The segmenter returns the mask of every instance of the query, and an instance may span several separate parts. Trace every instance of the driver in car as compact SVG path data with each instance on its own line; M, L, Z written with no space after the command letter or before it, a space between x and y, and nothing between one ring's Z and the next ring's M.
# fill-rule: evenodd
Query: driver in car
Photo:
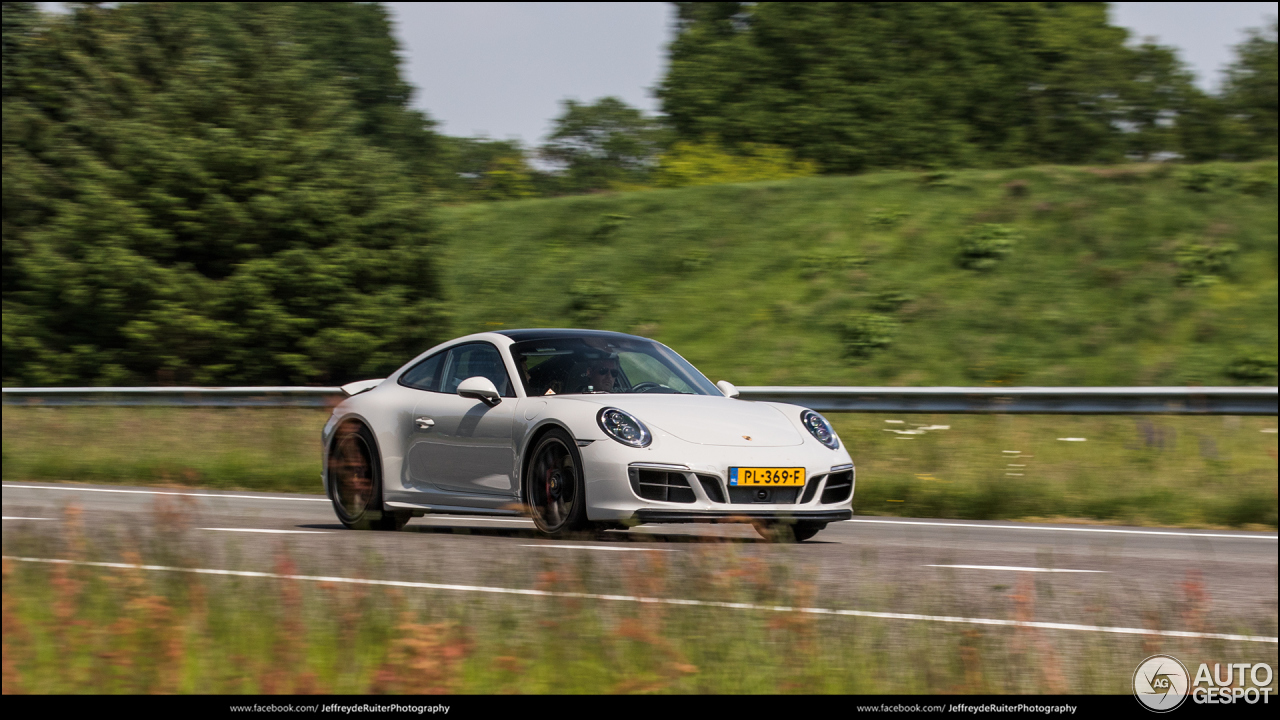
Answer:
M616 392L616 384L621 375L615 358L606 358L595 359L588 368L586 374L586 384L588 392Z

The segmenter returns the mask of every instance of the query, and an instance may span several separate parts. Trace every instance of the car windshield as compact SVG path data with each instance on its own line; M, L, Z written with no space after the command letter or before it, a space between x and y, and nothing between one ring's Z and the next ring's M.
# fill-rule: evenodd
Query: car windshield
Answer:
M533 396L591 393L635 393L721 395L718 389L694 367L668 348L656 342L635 338L599 336L585 336L521 342L512 345L511 350L527 394Z

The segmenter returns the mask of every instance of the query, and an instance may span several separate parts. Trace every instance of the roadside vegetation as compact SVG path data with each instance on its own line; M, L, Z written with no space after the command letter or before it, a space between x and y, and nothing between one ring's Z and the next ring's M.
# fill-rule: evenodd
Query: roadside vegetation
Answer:
M445 693L899 693L1126 694L1135 657L1170 651L1189 665L1243 655L1275 665L1275 644L1102 634L579 598L490 595L278 578L218 576L6 561L3 566L3 694L202 693L440 694ZM956 603L946 582L904 597L900 588L864 583L852 597L819 593L808 569L781 556L765 559L730 541L678 553L627 553L619 573L602 571L591 557L543 557L540 565L499 568L484 582L490 586L784 606L943 614ZM194 540L180 507L159 504L148 534L89 539L71 507L58 538L6 529L6 552L15 555L196 567L207 554ZM1145 626L1201 632L1275 635L1274 619L1241 618L1209 607L1202 579L1190 572L1174 597L1144 598L1139 590L1126 593L1125 602L1149 602ZM1053 578L1025 578L1013 585L994 585L982 616L1025 621L1052 620ZM285 575L332 575L331 568L312 567L307 551L285 540L262 563L243 568ZM1101 595L1079 623L1114 625L1115 608ZM383 567L388 560L368 551L360 559L367 568Z
M853 508L857 514L966 519L1061 519L1122 524L1263 529L1277 528L1277 443L1276 418L1140 416L1130 417L830 414L859 469ZM3 479L13 481L143 484L308 493L320 492L320 430L327 416L324 411L297 409L43 408L8 407L3 414Z
M1150 164L1107 167L1044 167L948 172L891 172L442 208L436 264L451 313L452 334L520 327L595 327L652 336L674 348L713 378L746 385L1264 385L1276 383L1277 309L1277 237L1276 162L1193 165Z

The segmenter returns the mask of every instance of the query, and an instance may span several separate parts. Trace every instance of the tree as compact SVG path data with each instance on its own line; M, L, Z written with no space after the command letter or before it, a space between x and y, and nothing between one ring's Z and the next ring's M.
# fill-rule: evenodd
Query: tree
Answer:
M450 200L508 200L534 197L540 194L537 186L539 173L529 165L524 149L518 141L500 141L481 138L463 138L445 137L440 140L441 154L439 164L444 169L441 184Z
M1134 49L1130 56L1131 69L1126 74L1129 79L1124 95L1125 154L1131 158L1147 160L1158 157L1160 153L1184 149L1178 137L1189 131L1179 132L1179 122L1188 127L1200 120L1195 113L1205 111L1202 92L1195 88L1192 74L1178 58L1174 49L1148 42Z
M583 104L571 99L564 101L564 112L556 119L553 131L539 152L542 158L560 167L563 174L562 184L565 191L576 192L606 188L615 183L636 183L645 181L661 148L662 130L656 121L615 97L605 97L591 104Z
M302 7L293 5L126 4L117 8L81 5L69 16L45 16L37 42L22 44L22 73L4 90L4 220L3 351L5 381L31 384L173 382L280 383L339 382L383 373L438 339L440 311L427 249L432 228L411 172L399 157L371 140L353 88L309 55Z
M1176 142L1166 126L1182 97L1171 90L1184 80L1179 68L1165 49L1128 49L1126 30L1109 25L1105 3L721 3L678 3L677 32L669 51L669 70L656 91L678 139L694 142L716 136L732 148L748 143L782 146L832 172L854 172L869 168L1024 164L1030 162L1092 162L1120 160L1130 151L1151 156Z
M298 39L304 43L302 56L316 65L328 81L336 80L345 87L360 117L357 130L375 144L396 154L419 183L425 186L436 184L443 169L437 160L441 150L433 122L422 112L409 108L414 88L399 75L399 45L394 36L387 10L379 3L353 2L288 3Z
M1228 69L1222 93L1223 103L1235 126L1237 141L1231 144L1230 154L1237 159L1248 159L1262 157L1274 157L1277 153L1277 24L1274 20L1267 30L1251 29L1248 33L1248 39L1235 47L1236 59Z

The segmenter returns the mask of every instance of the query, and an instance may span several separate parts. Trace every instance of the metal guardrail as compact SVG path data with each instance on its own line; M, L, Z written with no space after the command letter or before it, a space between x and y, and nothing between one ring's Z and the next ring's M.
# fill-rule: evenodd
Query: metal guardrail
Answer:
M740 396L749 399L788 402L823 412L1046 414L1197 414L1220 415L1277 415L1277 387L867 387L740 387Z
M1277 387L827 387L753 386L738 388L742 399L788 402L824 412L1043 414L1154 414L1277 415ZM249 387L143 387L3 388L3 405L11 406L329 407L345 397L339 387Z

